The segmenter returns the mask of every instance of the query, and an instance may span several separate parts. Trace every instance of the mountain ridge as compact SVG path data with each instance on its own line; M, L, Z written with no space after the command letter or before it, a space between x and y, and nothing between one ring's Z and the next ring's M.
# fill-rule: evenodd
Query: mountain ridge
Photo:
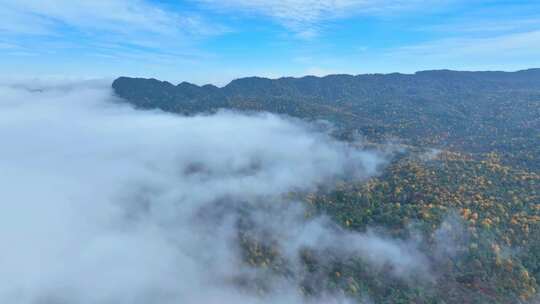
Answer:
M534 162L540 155L540 138L534 134L540 129L540 69L530 69L513 72L487 71L475 72L444 70L421 71L411 74L367 74L355 75L339 74L323 76L285 77L274 79L251 77L236 79L222 88L211 85L199 86L185 82L176 85L155 79L120 77L113 82L112 86L116 95L139 108L146 109L157 109L185 115L216 111L220 109L254 112L264 111L296 117L310 121L327 120L336 126L340 137L347 138L352 134L359 134L370 141L379 142L395 140L414 146L427 146L473 153L484 153L495 152L514 155L509 158L520 167L531 166L537 170L540 165Z
M183 83L203 88L204 87L212 87L222 89L228 86L233 82L248 79L255 79L276 81L281 80L300 80L305 78L318 79L322 79L335 76L347 76L351 77L374 76L415 76L429 74L441 74L449 72L452 73L457 73L490 74L500 74L498 75L516 74L535 73L535 76L540 76L540 68L529 68L515 71L489 70L468 71L464 70L440 69L425 70L417 71L413 73L403 73L399 72L383 73L346 74L346 73L329 74L321 76L308 74L301 76L284 76L276 78L257 76L247 76L233 79L223 86L220 86L210 83L198 85L188 81L182 81L176 85L168 81L163 81L155 78L118 76L116 79L122 78L135 79L154 80L168 83L174 86L178 86Z

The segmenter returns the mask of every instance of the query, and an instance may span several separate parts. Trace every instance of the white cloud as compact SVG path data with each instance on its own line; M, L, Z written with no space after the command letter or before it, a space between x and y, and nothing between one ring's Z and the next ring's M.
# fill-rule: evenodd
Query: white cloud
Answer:
M18 47L18 46L13 44L0 42L0 49L8 50L17 49Z
M307 247L362 257L377 267L384 265L393 266L398 277L426 269L414 241L397 241L372 234L344 233L325 219L306 220L301 205L283 195L292 190L308 190L320 183L327 183L353 169L357 178L374 174L381 159L378 154L360 150L336 141L304 124L267 114L249 116L231 113L220 113L209 116L182 117L155 111L138 111L117 102L104 82L51 82L29 81L18 85L0 84L0 207L0 240L0 302L24 304L51 303L101 304L110 303L151 303L162 304L187 303L306 303L298 290L297 281L286 280L243 263L238 250L238 219L246 216L278 242L278 247L293 266L297 264L299 248ZM272 289L268 295L260 297L234 284L239 279L262 275ZM342 296L328 295L312 302L325 303L347 303Z
M45 55L48 52L63 52L68 57L75 56L79 58L87 53L113 57L120 55L121 59L132 60L129 58L138 57L148 61L153 58L169 58L173 61L182 62L187 61L191 57L204 56L205 52L197 50L197 42L202 39L230 31L225 27L206 20L203 16L191 12L168 9L160 4L141 0L122 0L100 1L82 0L78 1L60 0L4 0L0 8L0 32L6 42L20 44L21 52ZM161 64L158 59L153 64Z
M0 33L20 34L45 35L49 35L53 33L49 29L55 24L43 17L33 15L13 9L9 4L3 4L0 7Z
M421 6L423 8L430 7L437 4L449 3L449 0L430 0L426 1L416 0L195 0L215 8L241 11L251 14L255 13L270 17L299 33L300 37L307 36L310 38L316 33L317 25L321 21L355 15L386 15Z
M494 61L496 60L507 65L517 61L529 61L529 67L540 64L537 54L540 50L540 31L530 31L526 32L507 34L484 38L452 38L437 40L420 44L400 47L386 53L386 56L397 58L417 58L416 63L422 62L421 57L424 60L441 60L445 59L451 62L462 63L469 63L472 61L476 61L480 63L485 61L489 62L495 66Z
M358 52L347 58L349 62L359 62L358 66L364 71L373 72L398 72L413 73L417 71L439 69L468 70L495 70L512 71L540 67L540 58L537 54L540 50L540 31L536 30L501 34L497 35L493 34L469 37L458 36L458 37L429 40L421 43L404 45L392 48L373 48L366 52Z
M497 20L492 20L459 20L458 22L437 24L438 25L431 25L420 27L419 30L443 33L474 34L506 34L529 30L540 27L540 18L524 18L508 20L502 19Z
M120 0L106 1L90 1L86 0L76 1L61 0L57 1L17 0L18 1L6 0L1 9L3 15L11 15L25 22L24 26L18 25L18 29L9 24L12 20L4 20L0 23L3 29L17 31L24 33L35 33L50 31L52 26L66 25L88 30L100 29L118 31L134 31L139 30L157 33L170 33L191 28L195 29L199 26L197 20L169 12L139 0L133 1Z

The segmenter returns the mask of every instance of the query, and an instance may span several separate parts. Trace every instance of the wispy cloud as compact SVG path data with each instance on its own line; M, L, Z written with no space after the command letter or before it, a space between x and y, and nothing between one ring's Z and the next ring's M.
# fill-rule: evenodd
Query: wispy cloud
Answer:
M42 1L28 0L5 0L0 9L0 32L16 41L20 41L22 37L40 37L28 40L28 44L34 45L40 41L59 41L72 47L96 46L103 43L114 44L124 44L128 41L131 45L144 48L149 51L154 50L172 49L191 44L199 38L220 34L227 31L225 27L216 25L206 20L200 15L188 12L169 10L155 3L138 0L91 1L87 0L74 1L64 0L46 0Z
M540 17L538 18L517 19L511 20L492 20L474 21L472 22L467 20L458 22L433 25L421 28L423 30L444 33L473 34L488 34L509 32L522 31L529 28L540 28Z
M313 37L322 21L358 15L383 15L411 9L421 7L431 7L438 4L442 4L452 2L448 0L428 0L424 1L418 0L340 0L323 1L319 0L285 0L281 1L271 0L195 0L211 7L219 9L240 11L251 14L255 13L261 15L271 18L281 24L297 33L299 37L305 38L309 38Z
M17 47L17 46L13 44L0 42L0 49L16 49Z
M378 53L371 53L362 58L367 65L371 62L379 63L383 62L390 67L400 66L402 72L412 72L425 69L440 69L444 68L466 70L517 70L540 66L540 59L538 55L540 48L540 29L513 33L492 33L488 35L476 36L469 36L459 35L455 37L438 39L386 49L378 50Z
M455 57L471 56L477 58L492 55L496 55L500 57L509 56L536 55L540 50L540 30L495 36L486 38L458 38L444 39L413 45L401 47L396 49L391 52L392 55L430 56Z
M139 0L131 1L122 0L110 1L90 1L86 0L76 1L59 0L55 1L47 0L43 1L25 0L18 1L8 0L1 9L2 16L12 16L12 18L27 21L24 25L14 26L8 23L13 20L3 20L0 24L2 30L28 34L47 33L55 30L55 27L66 26L72 26L84 30L109 30L117 32L124 32L138 30L163 34L169 34L184 31L207 31L196 18L166 11L158 7Z
M537 54L540 19L538 4L508 3L486 0L281 0L119 0L79 1L57 0L0 0L0 52L4 59L3 67L6 74L77 75L87 77L113 77L121 74L166 79L175 82L186 80L197 83L216 82L223 84L235 78L251 75L278 77L285 75L322 74L326 73L405 72L436 68L513 69L540 65Z

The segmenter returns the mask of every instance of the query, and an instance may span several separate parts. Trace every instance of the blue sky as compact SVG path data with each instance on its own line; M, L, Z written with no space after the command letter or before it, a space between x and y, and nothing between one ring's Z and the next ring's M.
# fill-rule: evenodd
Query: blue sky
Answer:
M500 0L207 0L0 0L0 62L2 77L15 78L39 77L78 78L111 78L121 75L151 77L177 82L185 80L199 84L210 83L222 85L235 78L254 75L272 77L344 73L355 74L366 73L411 72L428 69L493 70L516 70L540 66L540 1Z

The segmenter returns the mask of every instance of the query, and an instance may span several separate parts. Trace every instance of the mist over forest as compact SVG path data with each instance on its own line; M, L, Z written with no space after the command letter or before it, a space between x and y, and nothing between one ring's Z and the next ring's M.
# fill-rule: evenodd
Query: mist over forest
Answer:
M381 137L375 140L358 128L332 122L341 115L339 105L312 118L292 112L240 108L242 95L230 99L235 105L222 104L186 113L166 113L198 102L175 99L164 107L152 94L165 91L152 88L156 81L147 79L149 86L125 83L121 90L105 81L39 81L1 84L0 132L4 142L0 155L2 193L1 236L9 245L2 250L0 299L4 302L29 304L98 303L388 303L399 300L418 302L437 302L444 297L449 303L527 300L534 301L538 271L536 264L538 218L538 176L534 164L526 170L512 158L512 150L485 153L447 146L414 144L398 138ZM388 127L398 125L387 115ZM146 99L143 109L137 100Z
M540 1L465 0L0 0L0 304L540 304Z
M374 233L354 233L345 231L325 217L305 218L306 209L295 195L315 190L317 186L347 178L364 179L374 175L386 161L386 155L334 140L324 131L299 121L270 114L244 114L224 111L211 115L183 117L156 111L148 112L138 111L118 100L106 84L89 83L43 84L35 88L22 85L2 85L1 131L4 144L1 154L2 185L11 185L3 190L2 237L9 245L2 250L0 299L7 303L176 303L301 302L300 281L304 275L300 261L302 250L335 250L345 256L358 251L377 267L387 263L396 266L396 275L405 275L419 265L422 256L412 243L387 239ZM256 269L245 262L242 244L248 238L279 247L290 273L286 275L275 273L270 269ZM314 298L313 302L346 302L345 294L329 294L322 299ZM262 279L269 291L259 298L253 284ZM358 244L371 242L372 252Z

